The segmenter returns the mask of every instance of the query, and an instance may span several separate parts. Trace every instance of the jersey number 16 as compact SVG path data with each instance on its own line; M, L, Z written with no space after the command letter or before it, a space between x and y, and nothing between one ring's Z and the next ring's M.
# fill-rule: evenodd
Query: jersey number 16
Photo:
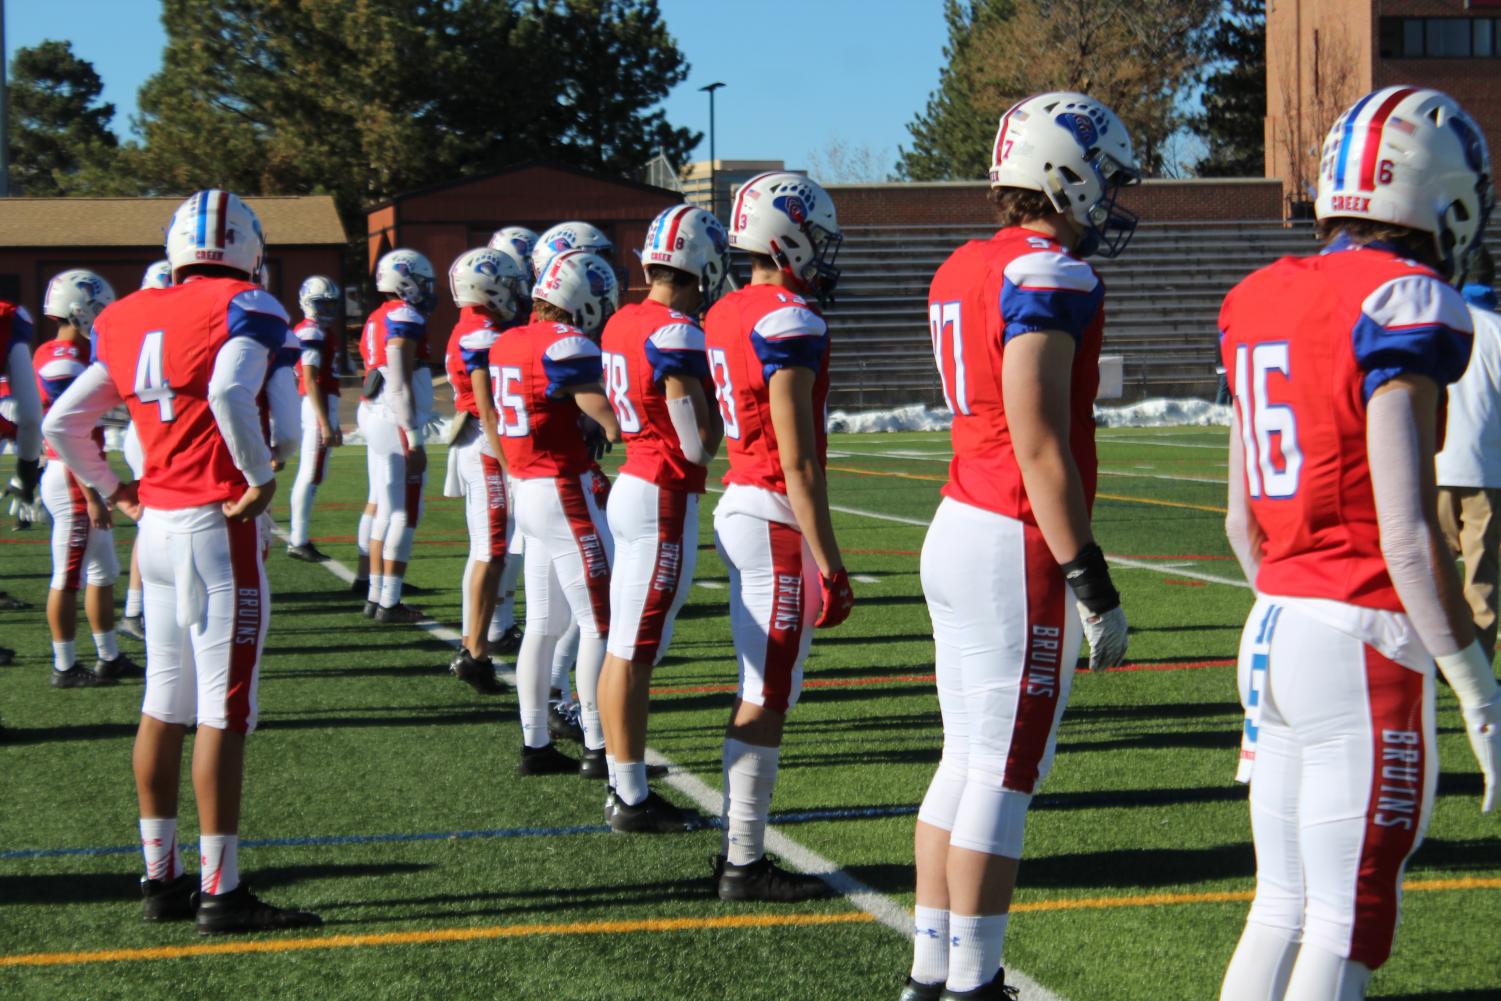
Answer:
M1289 404L1274 404L1268 400L1269 373L1278 372L1286 381L1291 378L1290 350L1287 341L1237 346L1235 360L1235 394L1241 422L1241 430L1249 497L1281 499L1293 497L1297 493L1303 459L1298 442L1296 413ZM1272 449L1275 435L1277 448Z

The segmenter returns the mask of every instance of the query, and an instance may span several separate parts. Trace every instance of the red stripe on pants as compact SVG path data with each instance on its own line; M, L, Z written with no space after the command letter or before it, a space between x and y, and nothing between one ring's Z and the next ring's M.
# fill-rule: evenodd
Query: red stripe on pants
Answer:
M68 537L64 590L71 592L79 590L82 580L82 569L85 561L91 528L91 523L84 486L70 472L65 472L69 493L70 521Z
M1356 881L1356 902L1349 958L1375 970L1389 957L1397 923L1401 879L1406 862L1419 843L1423 822L1424 797L1427 768L1423 715L1424 676L1397 663L1366 646L1365 660L1372 735L1372 785Z
M258 527L254 521L226 521L234 596L229 674L226 696L227 729L242 734L247 731L255 683L255 671L260 655L262 618L266 613L267 595L263 586L262 568Z
M1036 787L1040 763L1053 733L1061 685L1061 660L1067 603L1067 583L1037 527L1024 524L1025 576L1026 604L1024 654L1013 733L1002 779L1003 787L1030 795Z
M593 521L584 492L584 487L579 476L562 476L555 479L562 508L584 564L585 580L598 633L602 636L608 632L610 617L609 597L610 569L608 559L598 526Z
M793 674L801 647L804 617L803 568L803 536L796 529L778 522L768 522L773 578L773 598L767 630L767 642L764 660L763 708L785 713L790 699Z
M405 429L398 427L399 440L403 450L403 468L405 479L404 509L406 514L408 528L414 530L418 527L421 511L421 498L424 475L407 472L409 466L406 457L412 449Z
M481 453L480 458L485 487L488 516L488 551L491 561L503 560L507 554L506 533L508 517L508 500L503 467L497 458Z
M683 538L689 496L681 491L658 487L658 538L651 579L639 623L634 648L634 663L654 665L662 641L668 616L682 586Z

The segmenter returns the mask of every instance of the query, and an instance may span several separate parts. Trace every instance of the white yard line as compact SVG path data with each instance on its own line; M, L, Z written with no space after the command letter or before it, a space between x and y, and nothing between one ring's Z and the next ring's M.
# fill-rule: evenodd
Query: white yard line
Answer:
M894 899L873 889L847 872L835 862L815 852L772 826L766 831L766 846L801 871L816 874L853 905L909 941L914 924L911 913ZM724 796L691 773L683 770L657 751L647 748L647 762L669 768L666 783L687 797L707 816L720 816ZM1020 989L1027 1001L1067 1001L1063 997L1047 989L1014 967L1007 967L1008 984ZM463 641L460 633L431 619L415 622L416 627L457 649ZM339 560L327 559L321 565L344 582L353 583L355 573ZM899 959L893 969L893 982L899 979L906 967L904 959ZM503 671L498 675L514 687L516 679L512 671ZM289 537L278 524L274 532L284 543Z
M1226 444L1210 444L1123 437L1113 435L1099 434L1096 439L1098 443L1123 443L1175 448L1189 448L1217 450L1222 452L1226 450Z

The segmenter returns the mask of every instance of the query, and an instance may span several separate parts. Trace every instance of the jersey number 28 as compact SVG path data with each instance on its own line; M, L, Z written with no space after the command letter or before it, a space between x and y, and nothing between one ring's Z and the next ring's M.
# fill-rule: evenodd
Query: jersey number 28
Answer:
M1274 404L1268 400L1269 373L1277 372L1286 380L1291 378L1290 350L1287 341L1237 346L1235 362L1235 395L1239 409L1249 497L1281 499L1293 497L1297 493L1303 459L1299 445L1295 410L1288 404ZM1275 435L1277 448L1272 449Z
M641 430L642 424L638 413L629 398L630 380L626 356L618 353L604 353L603 360L606 393L614 410L623 433L636 433Z

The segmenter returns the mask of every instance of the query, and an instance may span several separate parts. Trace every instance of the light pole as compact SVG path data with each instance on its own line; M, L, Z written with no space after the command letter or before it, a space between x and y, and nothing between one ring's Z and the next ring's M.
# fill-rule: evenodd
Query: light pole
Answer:
M702 92L707 92L709 96L710 110L710 126L709 130L710 148L711 183L710 198L711 204L710 211L718 219L717 206L717 158L715 144L715 91L727 85L722 82L715 82L698 89Z

